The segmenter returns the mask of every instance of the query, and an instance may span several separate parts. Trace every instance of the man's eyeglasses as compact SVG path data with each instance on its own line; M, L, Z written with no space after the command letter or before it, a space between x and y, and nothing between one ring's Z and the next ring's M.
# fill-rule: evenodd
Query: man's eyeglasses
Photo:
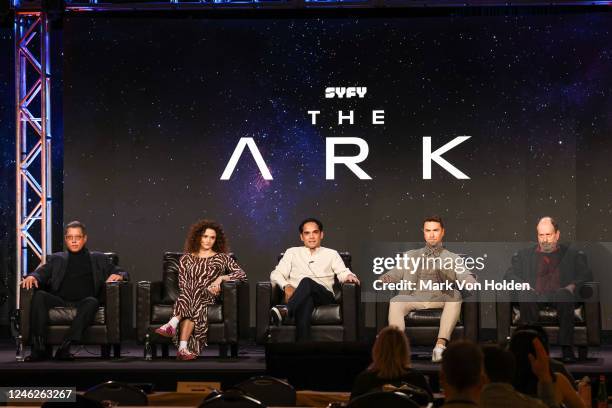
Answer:
M82 235L67 235L66 234L65 239L70 241L75 240L79 240L83 239L84 236Z

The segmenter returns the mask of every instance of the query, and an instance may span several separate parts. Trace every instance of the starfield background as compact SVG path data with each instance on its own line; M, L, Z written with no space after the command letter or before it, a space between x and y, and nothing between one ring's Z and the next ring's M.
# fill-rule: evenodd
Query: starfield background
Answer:
M425 215L438 214L446 220L447 242L508 243L495 268L507 269L514 247L535 239L534 225L541 215L552 215L560 221L563 241L575 241L598 246L599 260L593 260L595 276L603 281L612 233L612 190L611 186L612 120L612 17L607 13L504 16L367 18L363 17L273 18L141 18L69 15L63 25L63 181L64 221L79 219L89 226L91 249L115 250L135 281L160 278L163 252L181 250L189 225L202 217L222 222L233 249L252 282L267 279L280 251L299 244L297 225L304 217L317 216L325 224L324 246L352 252L356 274L372 276L369 249L384 242L419 242L421 221ZM329 137L360 137L368 142L370 153L360 166L373 180L360 180L344 166L336 166L336 180L325 180L325 139ZM422 180L422 137L431 136L434 150L462 134L472 137L443 156L471 178L458 181L434 162L431 180ZM253 137L274 179L265 181L248 151L244 152L230 181L218 180L241 137ZM364 99L324 99L326 86L366 86L368 91ZM337 125L338 110L355 110L355 125ZM385 111L385 125L371 125L373 109ZM312 125L307 110L321 110L318 125ZM356 148L338 149L338 155L355 155ZM3 151L3 167L11 169L10 156ZM2 135L11 141L15 132L2 129Z

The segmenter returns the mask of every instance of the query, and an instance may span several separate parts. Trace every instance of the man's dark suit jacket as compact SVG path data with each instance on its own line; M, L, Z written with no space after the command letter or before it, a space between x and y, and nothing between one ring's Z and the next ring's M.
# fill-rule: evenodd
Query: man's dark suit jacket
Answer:
M571 248L566 245L559 245L560 257L560 273L559 280L562 288L572 283L579 287L584 282L592 280L591 272L588 266L586 255L581 251ZM536 285L538 262L538 257L536 252L537 246L529 248L524 249L514 254L512 260L512 265L505 275L506 280L512 279L519 282L528 282L533 289Z
M68 251L50 254L45 264L40 266L32 273L28 276L34 276L41 286L40 289L46 289L53 293L58 291L64 278L68 262ZM94 285L94 293L98 296L108 277L113 274L117 274L122 276L124 281L128 279L128 274L119 267L111 263L108 257L104 253L89 251L91 261Z

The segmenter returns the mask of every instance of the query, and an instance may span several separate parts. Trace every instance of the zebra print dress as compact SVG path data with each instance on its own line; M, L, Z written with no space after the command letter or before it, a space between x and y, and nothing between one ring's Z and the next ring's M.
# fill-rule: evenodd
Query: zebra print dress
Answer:
M224 253L219 253L204 259L191 254L184 254L179 261L179 274L178 272L180 294L174 305L173 314L183 319L188 318L196 324L188 342L188 348L191 352L199 354L204 346L206 346L208 326L207 319L207 306L215 303L217 297L207 290L214 280L227 273L231 280L246 280L246 274L230 256ZM173 340L178 348L180 328Z

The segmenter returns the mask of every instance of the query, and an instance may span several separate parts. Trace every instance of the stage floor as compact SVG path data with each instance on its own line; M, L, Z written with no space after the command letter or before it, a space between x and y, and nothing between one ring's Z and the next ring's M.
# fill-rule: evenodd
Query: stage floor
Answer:
M74 385L80 390L101 382L111 380L133 383L154 383L156 391L175 391L177 381L214 381L221 382L223 387L230 386L256 375L264 375L266 366L263 347L244 345L240 349L238 358L219 358L217 346L211 346L195 361L177 361L174 356L174 349L170 351L171 357L167 359L158 358L148 362L143 359L143 347L134 343L122 345L122 358L107 360L100 358L99 346L73 347L77 359L67 362L49 361L30 363L16 361L14 343L8 340L0 342L0 377L4 386L63 385ZM25 355L29 355L29 348L25 348Z
M37 385L56 386L76 386L80 391L104 381L113 380L131 383L153 383L155 391L175 391L177 381L210 381L221 382L223 388L230 387L253 376L267 374L287 379L298 389L307 389L325 391L350 391L354 376L369 365L370 345L364 344L345 346L304 348L288 344L270 351L267 359L263 347L250 344L240 346L238 358L219 358L217 346L208 347L197 361L184 362L175 360L173 349L169 359L158 358L151 361L144 361L142 346L128 343L122 347L122 358L106 360L99 357L99 348L91 346L73 349L78 352L76 360L71 362L50 361L35 363L16 362L14 344L10 339L0 340L0 376L3 386L32 386ZM595 376L602 373L612 373L612 346L604 346L589 350L589 361L567 365L568 369L576 379L586 375ZM439 366L430 361L430 348L413 347L413 367L427 375L432 383L432 388L436 389ZM553 357L560 356L560 350L554 347L551 352Z

